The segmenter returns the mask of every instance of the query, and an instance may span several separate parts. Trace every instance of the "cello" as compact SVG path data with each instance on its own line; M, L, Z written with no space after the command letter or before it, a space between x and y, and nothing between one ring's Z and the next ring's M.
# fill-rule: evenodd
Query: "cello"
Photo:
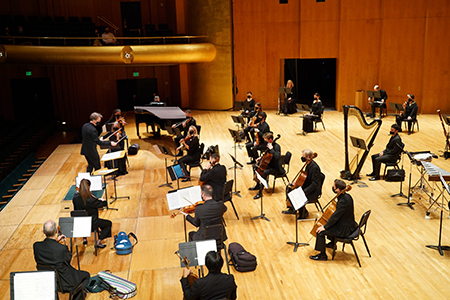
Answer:
M254 176L254 180L258 182L256 172L261 175L263 174L263 173L267 168L267 167L272 159L273 155L270 153L268 147L265 152L263 154L261 158L257 164L256 163L256 168ZM274 143L282 136L279 133L276 138L271 142Z
M336 210L336 206L337 204L336 199L342 194L351 190L352 189L351 185L348 185L345 189L341 190L334 198L329 201L325 207L326 207L326 209L319 220L317 220L312 229L310 233L312 235L316 238L317 231L316 233L317 229L321 226L324 226L328 221L332 215Z
M313 153L312 157L308 157L307 160L301 169L297 174L295 177L294 181L287 186L292 189L291 190L291 191L299 187L302 187L306 179L307 175L306 171L304 171L304 170L309 162L317 157L318 155L317 153ZM288 198L287 197L286 202L287 207L292 207L292 205Z

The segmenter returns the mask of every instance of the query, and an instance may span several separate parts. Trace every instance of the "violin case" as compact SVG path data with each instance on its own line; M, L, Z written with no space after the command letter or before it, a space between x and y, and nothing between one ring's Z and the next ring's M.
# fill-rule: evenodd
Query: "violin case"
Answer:
M255 256L245 250L241 244L233 242L229 244L228 248L228 252L230 257L230 263L234 266L237 271L241 272L245 272L254 271L257 265L257 260Z

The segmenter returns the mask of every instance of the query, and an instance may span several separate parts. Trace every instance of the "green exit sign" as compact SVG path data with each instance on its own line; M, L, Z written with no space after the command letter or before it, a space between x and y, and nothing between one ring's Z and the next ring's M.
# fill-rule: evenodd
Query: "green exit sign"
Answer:
M32 74L32 72L30 71L26 71L25 75L27 76L31 76Z
M139 72L133 72L133 77L139 77Z

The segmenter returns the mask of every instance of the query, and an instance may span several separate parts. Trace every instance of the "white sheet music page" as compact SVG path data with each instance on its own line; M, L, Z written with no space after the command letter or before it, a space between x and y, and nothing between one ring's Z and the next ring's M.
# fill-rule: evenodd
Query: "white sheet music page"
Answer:
M262 178L262 176L257 172L255 172L256 175L261 184L267 189L269 188L268 185L267 181Z
M206 254L210 251L217 251L217 245L216 240L212 239L214 240L197 241L196 244L196 249L197 255L198 265L205 265L205 258Z
M187 188L181 189L175 192L169 193L166 196L168 202L169 210L172 210L181 208L187 206L193 205L197 202L202 200L201 195L201 191L200 186L195 186Z
M73 233L73 237L75 238L80 237L89 237L91 236L92 218L91 216L88 216L84 217L74 217Z
M18 273L14 274L14 299L23 300L54 300L56 287L55 286L55 275L54 271L40 271L38 272L30 272Z
M295 210L297 210L302 207L307 203L308 199L307 199L305 194L301 187L298 187L290 192L289 194L288 192L288 196Z

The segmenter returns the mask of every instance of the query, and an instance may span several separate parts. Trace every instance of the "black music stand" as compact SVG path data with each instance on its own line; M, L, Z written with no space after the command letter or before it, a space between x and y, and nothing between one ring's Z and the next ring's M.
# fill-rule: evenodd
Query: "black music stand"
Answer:
M442 196L442 203L440 217L440 219L439 240L438 245L426 245L427 248L435 249L439 251L440 255L442 256L444 255L443 250L447 250L446 251L450 250L450 246L442 246L441 244L443 220L444 200L444 196ZM439 172L440 179L444 189L446 190L449 195L450 195L450 191L449 187L446 182L441 173Z
M240 196L238 197L243 197L240 195L240 191L237 191L237 180L236 169L239 167L241 170L243 167L243 165L237 161L235 157L230 154L229 154L232 159L234 163L233 169L234 167L234 185L235 191L231 193ZM229 170L231 168L230 166Z
M239 147L239 149L242 149L240 145L241 141L242 143L243 141L240 135L238 130L229 129L230 135L232 136L234 143L234 153L236 158L236 148Z
M372 91L367 91L367 97L370 98L374 99L377 98L381 98L381 93L380 91L370 90Z
M449 157L450 159L450 151L449 144L450 144L449 140L449 136L450 120L450 115L443 115L442 118L444 119L448 129L447 130L446 141L446 145L444 150L443 153L442 157L446 158L445 159L446 161Z
M186 170L185 170L178 164L174 164L174 165L166 167L166 172L168 172L170 176L172 181L177 181L177 191L179 188L179 179L182 178L186 178Z
M305 112L305 111L309 113L310 111L310 107L306 104L296 104L297 108L298 111ZM303 114L299 117L302 118L304 117L304 114Z
M288 196L291 203L296 212L295 217L295 221L296 241L294 242L287 242L287 244L292 245L294 245L294 252L296 252L298 247L301 246L307 246L310 244L306 243L299 243L298 240L298 223L297 219L299 216L299 209L305 206L308 200L305 195L301 187L299 187L289 192Z
M401 206L402 205L406 205L412 209L414 210L413 204L414 206L415 204L415 202L411 202L412 197L411 188L412 165L414 161L413 157L409 154L411 153L404 151L406 150L402 150L402 171L404 168L403 169L404 162L403 164L404 155L406 152L411 161L410 166L409 183L408 192L408 196L404 195L402 191L402 183L403 181L400 182L400 192L390 196L392 197L396 197L398 196L407 198L409 200L405 203L398 203L397 205Z
M389 105L391 109L396 111L395 115L399 115L398 112L399 111L403 111L404 109L402 104L400 103L395 103L389 102Z
M232 115L231 117L232 117L233 122L237 124L237 127L239 123L240 124L242 128L243 127L247 124L246 123L243 117L244 116L236 116Z
M261 199L260 197L261 205L261 214L258 216L254 216L256 217L251 218L251 220L254 220L259 218L264 219L270 222L270 219L267 218L263 212L263 194L264 186L267 190L268 188L268 186L267 181L262 178L260 174L256 171L255 172L256 176L259 181L263 186L262 190L261 191Z
M357 148L361 150L368 150L367 146L364 139L359 138L351 136L350 137L353 147ZM355 184L356 183L360 183L362 184L357 186L359 187L368 187L366 183L363 182L358 180L359 176L356 176L350 184L351 185ZM357 152L356 159L356 164L358 164L358 160L359 156Z
M171 184L171 183L168 182L167 157L168 156L174 156L171 151L168 147L163 145L157 144L158 145L154 145L154 148L158 154L164 154L165 156L165 171L166 183L162 184L158 186L159 188L165 186L167 186L172 189L173 188Z
M103 180L102 188L104 189L105 193L105 199L108 199L107 187L106 176L111 175L115 184L115 179L113 174L117 171L118 171L118 168L111 169L103 168L102 169L96 170L94 171L90 177L85 179L89 179L93 184L93 182L92 178L95 176L101 176ZM106 203L106 209L109 210L113 210L118 211L118 208L113 208L109 207L107 200ZM76 184L78 188L79 183L77 177L76 180Z
M278 110L276 114L279 115L281 115L281 94L291 94L291 88L283 87L279 87L279 91L278 104Z
M166 126L165 128L167 132L171 135L180 136L182 135L180 129L177 127L172 128L171 126Z

